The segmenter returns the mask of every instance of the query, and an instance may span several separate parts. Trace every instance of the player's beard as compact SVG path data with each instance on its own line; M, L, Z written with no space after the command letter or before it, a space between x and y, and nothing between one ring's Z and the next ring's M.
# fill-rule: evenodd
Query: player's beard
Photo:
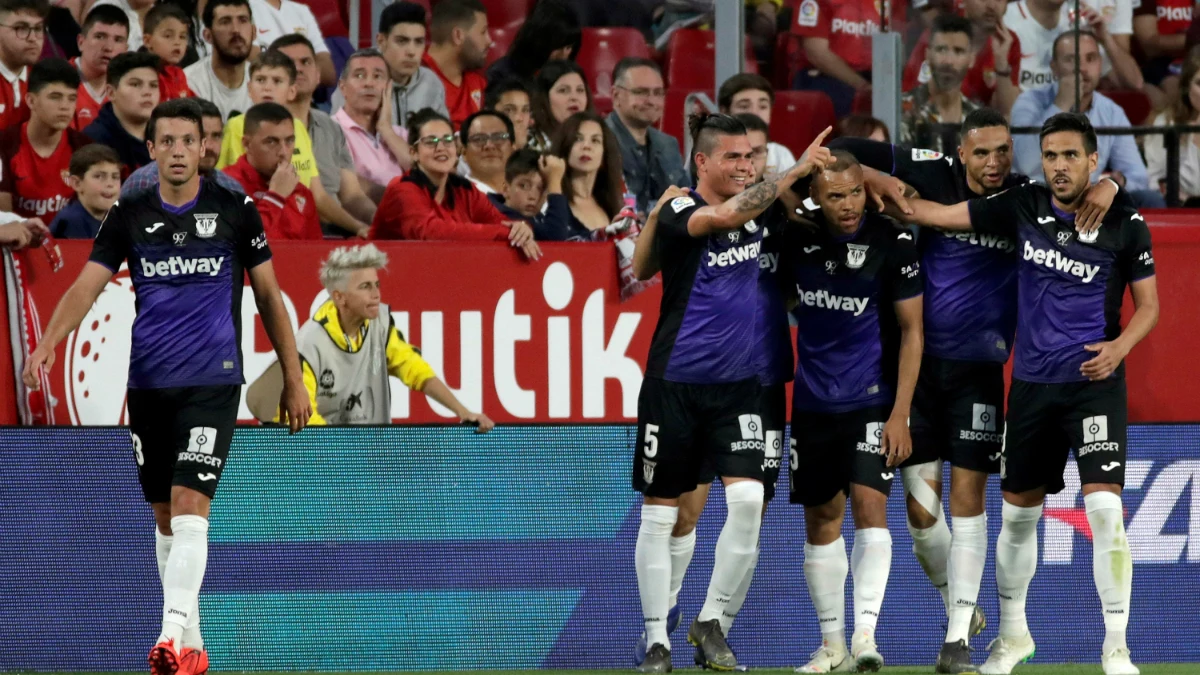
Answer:
M1078 202L1089 186L1089 182L1086 178L1081 181L1072 180L1070 187L1071 191L1060 196L1056 193L1055 195L1059 202L1066 206L1074 205Z
M166 177L165 180L174 187L177 188L184 186L195 177L198 171L198 167L185 177L186 178L178 179L171 176Z

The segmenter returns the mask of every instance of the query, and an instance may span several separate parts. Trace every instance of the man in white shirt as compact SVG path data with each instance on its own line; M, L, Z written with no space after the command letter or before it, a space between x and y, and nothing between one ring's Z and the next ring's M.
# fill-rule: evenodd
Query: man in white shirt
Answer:
M316 61L320 74L320 85L325 86L335 86L337 78L335 67L330 53L315 17L308 6L291 0L249 0L257 34L255 41L264 51L277 39L288 34L297 33L307 38L312 44L316 53Z
M128 51L136 51L143 46L143 39L142 20L149 11L155 4L157 0L96 0L92 7L103 5L113 5L125 12L129 20Z
M203 38L213 47L209 55L185 69L188 85L195 95L213 102L220 109L224 121L249 109L253 104L249 95L249 58L253 44L254 27L249 0L209 0L203 12L204 31Z
M1019 0L1008 5L1003 23L1018 37L1021 48L1021 60L1019 86L1022 91L1047 85L1054 81L1051 71L1052 45L1058 36L1074 28L1073 2L1065 0ZM1132 29L1132 0L1090 0L1082 5L1081 28L1092 31L1100 42L1103 65L1102 73L1115 87L1141 90L1144 83L1140 67L1130 53Z

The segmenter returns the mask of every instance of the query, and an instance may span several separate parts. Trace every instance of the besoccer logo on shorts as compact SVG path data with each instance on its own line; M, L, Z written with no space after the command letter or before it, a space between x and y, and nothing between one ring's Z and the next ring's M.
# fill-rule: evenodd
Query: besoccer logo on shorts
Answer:
M972 428L977 431L995 432L996 428L996 410L995 406L977 403L973 403L973 415Z
M754 414L741 414L738 418L742 440L731 444L731 451L746 450L757 450L761 451L765 449L763 427L760 415Z
M1107 415L1100 415L1098 416L1084 418L1082 425L1083 427L1083 436L1085 444L1108 440L1107 425Z
M882 454L881 447L881 441L884 427L884 423L878 422L869 422L866 426L865 442L859 442L857 445L857 450L874 454Z

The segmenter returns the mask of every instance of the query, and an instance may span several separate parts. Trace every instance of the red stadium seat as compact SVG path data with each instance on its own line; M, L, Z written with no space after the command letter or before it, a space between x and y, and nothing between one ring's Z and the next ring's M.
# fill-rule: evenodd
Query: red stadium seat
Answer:
M666 77L668 85L672 88L712 92L716 88L715 77L715 33L709 30L682 29L674 32L669 40L666 52ZM745 71L754 73L758 72L756 58L748 38L745 45Z
M692 90L671 89L667 90L664 106L664 114L657 127L663 132L674 137L679 144L680 151L683 152L686 126L684 120L684 109L687 96Z
M798 158L821 131L837 122L832 101L825 93L814 91L777 91L771 117L770 140L788 147Z
M487 12L489 26L508 26L515 22L522 22L532 9L536 0L482 0Z
M872 115L872 94L870 90L863 90L855 93L852 105L851 111L853 114Z
M488 52L486 60L486 66L490 66L494 62L506 54L520 26L513 26L491 27L489 31L493 43Z
M651 57L651 51L640 31L632 28L585 28L582 32L582 42L576 61L584 70L593 95L594 104L598 112L604 114L611 110L612 71L618 62L624 57Z
M324 37L348 37L348 18L343 7L346 3L335 0L304 0L304 4L310 8Z
M1135 90L1115 90L1100 92L1114 101L1121 107L1132 125L1137 126L1148 123L1153 109L1152 103L1145 93Z
M772 67L771 80L776 91L791 89L791 71L793 48L793 44L797 42L789 31L781 31L777 37L771 67Z

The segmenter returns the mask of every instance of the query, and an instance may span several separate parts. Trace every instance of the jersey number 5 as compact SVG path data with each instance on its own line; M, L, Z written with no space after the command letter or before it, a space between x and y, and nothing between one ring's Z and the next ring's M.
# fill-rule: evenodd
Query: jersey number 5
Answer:
M644 448L644 456L649 459L653 459L657 455L658 447L658 440L655 434L659 429L659 425L647 424L645 429Z

